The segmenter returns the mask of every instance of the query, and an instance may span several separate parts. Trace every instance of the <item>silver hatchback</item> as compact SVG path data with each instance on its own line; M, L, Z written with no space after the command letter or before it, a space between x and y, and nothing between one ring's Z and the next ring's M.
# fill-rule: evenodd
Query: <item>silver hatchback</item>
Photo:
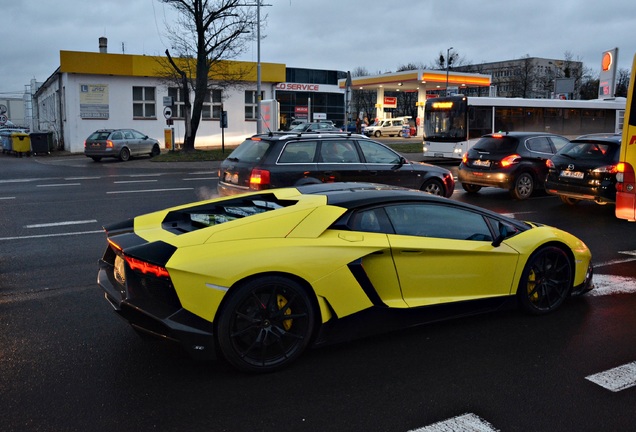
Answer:
M158 141L134 129L102 129L94 132L85 140L84 147L84 154L98 163L103 157L110 157L117 158L123 161L129 160L131 156L148 155L152 157L160 154L160 146Z

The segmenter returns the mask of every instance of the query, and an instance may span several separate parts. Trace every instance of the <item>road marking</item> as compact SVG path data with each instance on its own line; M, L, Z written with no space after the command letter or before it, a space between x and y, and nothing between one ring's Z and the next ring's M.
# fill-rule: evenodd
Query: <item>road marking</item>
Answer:
M64 184L48 184L36 185L36 187L57 187L74 186L78 186L82 184L78 183L66 183Z
M636 251L620 251L617 253L626 255L630 255L633 257L627 258L619 259L608 261L604 263L594 264L594 268L607 266L611 265L624 263L627 262L636 261Z
M180 180L185 181L196 181L209 180L213 180L218 179L218 176L214 177L203 177L183 178Z
M601 296L617 294L636 293L636 279L627 277L605 274L594 274L593 278L594 288L585 295L588 296Z
M86 176L84 177L71 177L65 178L63 179L68 181L71 180L89 180L100 179L103 177L96 176L92 176L90 177Z
M219 173L216 171L200 171L198 172L193 172L187 174L189 175L215 175Z
M173 188L169 189L158 189L144 190L122 191L113 191L105 192L108 194L115 194L136 193L156 192L175 191L193 190L193 188Z
M499 431L489 423L472 413L469 413L423 427L409 431L410 432L448 432L452 431L473 432L486 432Z
M613 392L617 392L631 387L636 386L636 362L632 362L606 371L591 375L586 377L586 379L607 389Z
M63 226L81 224L94 223L98 221L93 219L93 220L71 221L58 222L54 223L36 224L29 225L23 226L26 228L41 228L46 227Z
M130 177L156 177L164 175L160 173L150 173L148 174L135 174L127 175Z
M137 180L119 181L114 181L115 184L119 184L134 183L143 183L152 182L156 182L159 180L154 179L152 180Z
M34 235L26 236L4 237L0 237L0 241L29 239L40 238L56 237L69 236L82 235L89 234L104 233L104 230L98 230L94 231L74 232L52 234Z
M9 200L14 199L17 197L0 197L0 200Z

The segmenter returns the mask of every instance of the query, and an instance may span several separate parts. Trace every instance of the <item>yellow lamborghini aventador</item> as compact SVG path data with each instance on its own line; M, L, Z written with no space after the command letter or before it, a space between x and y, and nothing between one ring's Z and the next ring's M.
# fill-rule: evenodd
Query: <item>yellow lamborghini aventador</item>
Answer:
M581 240L556 228L515 220L480 208L417 191L378 185L354 183L333 183L263 191L193 203L145 215L126 222L105 227L109 242L100 263L98 282L114 309L138 331L178 342L195 357L212 358L217 352L240 371L263 372L279 369L294 361L308 346L359 336L379 322L383 330L497 308L510 299L532 314L543 314L558 308L568 296L586 292L592 288L591 252Z

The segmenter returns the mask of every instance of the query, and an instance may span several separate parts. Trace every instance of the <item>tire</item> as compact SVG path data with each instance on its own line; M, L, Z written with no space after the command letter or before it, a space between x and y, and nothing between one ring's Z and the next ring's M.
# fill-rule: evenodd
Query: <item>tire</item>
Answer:
M516 199L520 200L524 200L530 197L534 190L534 184L535 182L533 176L529 173L525 172L518 175L514 182L513 188L510 191L511 196Z
M473 194L478 192L481 190L482 186L471 184L462 183L462 188L467 192Z
M559 195L560 200L565 204L572 206L576 205L578 204L580 200L565 196L561 195Z
M91 159L95 162L100 162L102 158L99 156L92 156Z
M445 196L443 184L438 180L434 179L430 179L423 184L420 190L428 193L434 195Z
M161 151L160 150L159 145L155 144L152 148L150 155L151 158L156 156L160 155Z
M299 357L310 342L314 330L316 314L313 304L307 292L299 283L281 276L264 276L247 282L230 291L230 297L220 313L217 324L217 339L220 353L231 365L242 371L263 373L273 371L287 366Z
M129 160L130 158L130 152L128 148L124 147L125 148L122 148L119 154L119 159L124 162Z
M539 249L533 253L526 264L520 280L517 292L517 297L522 308L529 313L536 315L546 314L558 308L565 300L571 292L573 280L573 266L570 258L563 249L555 246L547 246Z
M376 138L381 136L382 135L381 131L377 130L379 131L375 131L374 134L374 135Z

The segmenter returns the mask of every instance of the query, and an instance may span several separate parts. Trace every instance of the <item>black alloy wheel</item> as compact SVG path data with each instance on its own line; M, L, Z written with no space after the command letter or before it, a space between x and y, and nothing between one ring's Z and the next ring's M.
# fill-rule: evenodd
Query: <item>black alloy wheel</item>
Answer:
M160 155L161 151L160 152L160 148L158 144L155 144L152 148L152 150L150 154L150 157L154 157Z
M518 299L522 308L531 313L537 315L547 314L560 306L571 292L573 280L573 270L571 260L567 253L562 249L556 246L546 246L537 250L529 259L524 269L517 292Z
M439 180L433 179L429 179L431 180L428 180L422 185L421 190L430 194L441 196L444 196L444 188L442 184Z
M218 347L223 357L233 366L240 370L248 372L270 372L286 366L296 360L309 344L314 330L316 316L313 304L306 290L297 282L281 276L265 276L247 282L231 290L230 297L220 313L217 326Z

